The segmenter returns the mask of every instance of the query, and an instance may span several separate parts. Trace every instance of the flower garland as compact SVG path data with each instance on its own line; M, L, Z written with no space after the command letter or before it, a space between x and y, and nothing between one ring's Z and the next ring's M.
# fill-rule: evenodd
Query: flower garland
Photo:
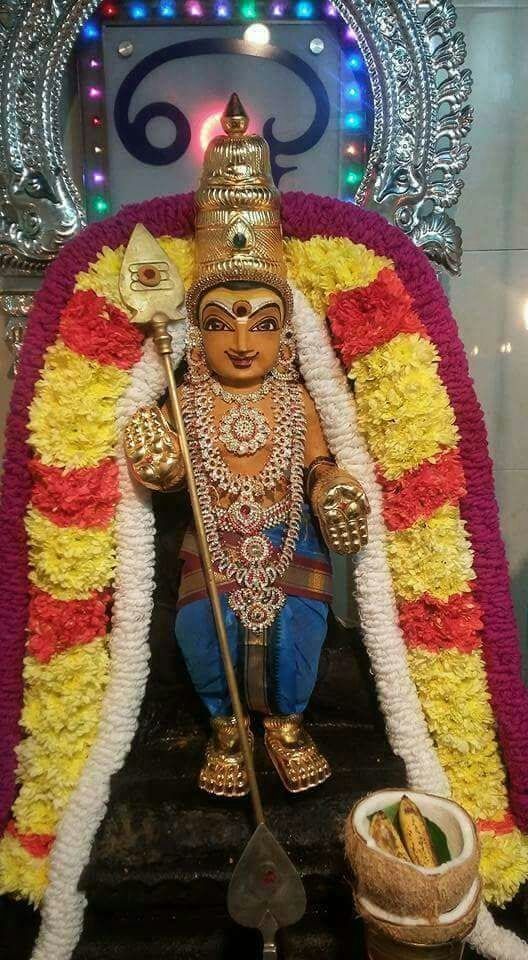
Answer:
M523 734L521 722L526 705L518 692L518 658L508 634L508 608L499 628L496 599L504 590L504 574L497 531L484 530L476 518L477 491L489 487L488 468L474 439L482 428L464 366L456 352L458 342L449 328L450 317L442 295L423 257L400 232L391 228L376 216L334 201L293 195L283 198L283 213L286 223L296 220L292 232L299 238L289 242L290 272L319 310L327 309L336 343L343 339L342 359L347 369L357 366L364 406L357 405L360 430L371 449L366 461L373 485L384 494L379 500L378 546L383 545L384 580L377 579L376 551L372 551L365 566L364 586L359 595L368 636L380 696L394 748L405 756L410 779L439 792L449 789L443 766L456 790L461 788L463 777L457 787L455 769L463 769L456 754L464 751L476 757L475 773L480 769L491 785L480 820L483 851L483 873L489 878L488 891L497 901L512 895L518 885L520 869L525 870L524 849L519 847L520 836L505 805L504 771L494 760L498 755L494 731L494 719L487 699L486 680L489 680L503 748L513 774L512 804L518 812L527 796L525 772L517 765ZM67 535L75 528L72 541L77 545L80 534L104 530L109 533L115 504L109 491L111 480L105 485L106 495L96 507L90 491L90 479L81 471L96 467L104 473L103 463L114 463L115 443L111 433L112 417L102 408L101 431L111 428L104 443L97 447L96 436L87 435L86 451L90 462L69 463L76 444L73 425L65 413L64 428L46 442L45 420L39 414L39 401L43 404L47 394L42 386L37 393L31 423L44 445L32 466L25 460L25 481L20 484L15 498L12 482L13 471L8 472L7 507L16 503L14 531L9 541L14 547L13 578L20 592L25 578L25 567L17 536L16 520L27 497L30 475L34 481L32 506L27 518L33 559L42 559L44 581L32 588L32 624L37 626L28 643L28 656L39 662L42 671L83 645L89 649L101 642L107 652L104 638L107 596L104 588L89 590L85 585L86 577L81 577L81 598L54 597L45 590L58 582L57 569L61 558L48 534L48 525L68 531L62 542L64 550L73 549ZM11 461L19 475L24 459L21 452L17 466L13 459L13 448L24 441L24 406L20 398L31 389L31 374L38 370L40 344L51 346L49 399L58 396L61 377L53 371L62 370L74 391L76 374L74 354L82 360L77 371L90 389L90 365L113 366L117 375L123 376L128 363L135 363L131 377L144 361L137 362L137 344L128 346L120 366L117 356L108 355L105 338L99 336L96 322L88 324L85 335L76 329L75 316L82 316L82 294L86 296L86 310L93 311L98 297L106 303L100 318L102 324L119 324L120 303L117 282L124 244L134 223L140 218L156 233L160 233L159 225L163 220L167 233L188 233L191 219L190 198L165 198L125 210L110 222L89 229L61 255L64 272L80 253L73 249L82 247L86 265L78 276L75 294L77 301L70 303L69 320L64 319L60 342L54 343L54 306L47 304L46 322L31 327L37 334L27 337L19 381L25 390L15 388L14 411L8 430L8 466ZM8 867L27 856L32 858L35 875L26 890L28 897L37 890L36 861L42 867L51 846L52 875L44 905L44 920L36 955L41 960L68 955L79 934L82 915L82 903L75 890L78 873L89 854L93 821L97 824L104 811L109 775L115 769L99 744L111 744L110 715L123 717L124 733L116 743L117 769L126 751L126 742L133 734L136 712L133 704L132 715L118 707L125 702L124 690L115 685L110 696L114 674L114 648L112 640L112 679L103 703L99 733L84 769L84 756L70 779L69 799L56 796L57 810L65 809L57 828L57 838L53 845L53 833L45 833L45 817L40 825L40 833L12 822L2 843L6 850L11 843L15 844L16 856L6 858ZM417 569L408 565L402 572L402 584L396 584L388 574L391 556L393 574L400 571L400 561L406 543L417 544L430 564L436 559L432 545L437 537L449 556L456 559L455 570L459 592L450 595L453 584L452 576L443 579L443 597L423 589L425 581L417 582ZM464 734L456 741L457 726L446 724L436 692L436 673L430 671L431 664L452 678L451 700L460 704L456 684L472 685L471 709L459 719ZM517 939L495 929L490 918L482 914L474 940L485 956L525 956L524 948ZM424 429L424 438L420 432L421 458L414 452L405 459L406 429L393 433L394 442L388 444L384 434L398 418L386 415L393 403L411 432L419 421ZM385 628L390 642L389 646L403 683L404 697L395 697L392 682L383 673L383 658L377 649ZM62 472L68 473L68 465L85 488L84 493L66 498L64 511L54 510L53 491L61 489ZM406 640L408 661L437 748L436 753L429 739L403 653L402 633ZM345 356L346 329L351 330L349 315L361 321L352 353ZM368 586L366 570L374 584L388 583L387 603L381 604L378 616L379 596ZM354 243L345 236L338 238L311 237L312 233L324 229L325 217L329 223L329 233L354 233ZM179 265L188 280L192 264L191 244L186 244ZM424 392L434 397L434 425L425 413ZM384 371L391 367L393 385L406 381L405 395L384 381ZM116 644L116 677L123 677L124 654ZM82 627L78 644L73 640L72 618L78 617ZM119 585L122 546L118 519L117 580ZM8 763L14 733L8 728L7 750L0 759ZM504 692L507 683L515 694L516 713ZM8 889L23 888L23 868ZM53 645L53 622L59 623L64 630ZM14 675L14 659L8 660L7 684ZM31 730L19 750L23 756L25 744L37 740ZM95 251L100 249L103 239L113 245L94 258ZM60 292L64 307L72 297L64 297L64 279L58 270L62 283ZM141 672L139 668L134 695L140 698ZM35 732L43 718L43 713L35 710ZM75 849L79 861L72 865L68 849ZM50 675L49 690L59 689L60 684ZM144 665L141 643L138 639L138 664ZM15 713L13 705L4 716L10 724ZM433 341L442 343L440 364ZM387 422L376 431L375 420L383 421L384 408ZM404 295L406 289L414 291L412 304ZM118 388L113 403L124 403ZM500 868L503 874L502 884L494 884ZM417 739L407 733L409 723L416 732ZM28 784L36 774L36 765L28 774ZM506 654L496 645L506 639ZM147 398L138 391L136 406ZM34 678L27 672L28 694ZM6 687L14 692L10 703L16 703L16 688ZM42 299L44 315L45 296L51 297L49 286ZM437 301L442 322L436 324ZM84 250L91 245L92 257L86 257ZM66 910L61 915L60 900L65 900ZM493 759L490 769L486 768L486 756ZM442 381L449 387L449 395L442 391ZM9 635L8 651L15 648ZM413 399L405 405L408 390ZM143 598L143 612L150 601ZM98 672L102 677L105 669L102 663ZM461 518L468 517L467 531ZM41 890L46 882L41 872ZM405 279L405 289L400 285L402 275ZM74 608L66 609L68 604L79 604ZM472 565L479 576L473 578ZM471 444L466 440L472 429ZM179 241L166 240L168 246ZM53 268L47 274L54 279ZM336 307L333 317L331 301ZM485 654L485 670L481 651ZM449 767L453 755L456 762ZM78 796L79 806L73 809ZM466 482L469 492L464 496ZM436 582L431 570L430 580ZM123 498L117 513L125 503ZM461 395L465 401L461 408Z
M418 314L440 357L438 372L447 390L460 434L459 450L467 485L467 492L459 504L473 547L476 578L473 587L483 620L482 651L500 743L508 770L510 803L520 829L528 829L528 693L522 681L520 650L509 586L508 570L501 535L483 414L474 392L462 343L446 297L427 258L404 234L371 211L362 210L335 200L292 192L282 197L282 214L285 233L301 240L307 240L318 234L352 241L353 245L365 246L380 256L387 256L394 265L396 274L411 298L411 312ZM374 329L373 314L365 315L365 326ZM321 264L311 262L316 274ZM355 315L357 321L364 312L360 310Z
M387 534L383 520L382 489L361 433L353 399L331 345L322 315L315 312L301 292L295 291L294 324L302 374L322 421L329 446L339 465L354 475L364 487L371 507L369 518L369 543L358 557L356 569L356 590L363 635L374 670L379 699L385 715L390 743L394 751L404 760L410 785L443 795L452 793L444 772L442 757L436 754L426 728L405 654L404 630L398 620L388 561ZM487 909L482 905L470 942L483 956L508 960L528 960L528 946L514 934L496 926ZM506 894L513 895L519 884L519 832L514 829L510 818L502 833L511 831L498 851L502 862L498 867L497 850L491 851L485 833L481 868L484 878L499 875ZM472 701L478 692L470 687L468 700ZM464 704L466 690L456 700Z
M24 519L31 492L31 478L28 422L31 405L44 362L46 349L56 342L60 316L71 298L77 277L82 281L85 273L102 285L93 291L104 290L105 273L94 269L105 243L115 248L127 243L138 216L156 236L168 236L167 243L192 232L194 219L194 198L190 193L173 198L157 198L145 204L125 208L110 220L93 224L68 244L46 271L45 282L37 294L22 348L19 371L13 387L10 411L6 424L4 467L0 508L0 535L3 546L4 569L3 590L0 596L0 647L2 659L0 674L0 700L2 704L0 715L0 828L7 822L15 794L16 745L22 736L19 721L22 703L22 670L29 599L28 564Z
M407 659L442 765L448 775L451 792L477 821L486 821L488 855L483 861L484 890L488 900L503 905L528 875L528 842L512 824L509 836L504 833L490 841L489 821L500 823L509 815L505 773L500 759L481 652L481 635L465 633L464 647L460 650L454 629L445 628L452 611L464 619L466 593L472 595L469 620L474 628L482 622L472 591L473 555L451 482L444 503L440 495L446 455L453 456L459 437L448 395L438 375L438 353L418 321L407 292L392 269L385 265L371 282L374 298L369 302L369 285L357 289L352 282L348 289L327 294L326 310L335 344L353 383L358 425L374 461L381 487L389 483L392 510L396 499L395 480L400 481L400 493L419 484L420 471L426 468L429 478L436 464L440 464L440 474L436 481L436 504L425 503L423 514L410 517L410 524L386 531L386 551L396 602L405 612L400 624L405 634L409 604L414 604L413 641L409 643ZM290 271L296 279L313 266L308 294L314 308L320 305L324 290L317 291L315 264L321 253L318 239L304 243L301 257L297 240L289 244ZM441 610L443 649L417 643L416 612L426 613L426 623L431 629L431 600ZM341 239L337 255L344 261L334 269L343 283L347 263L346 240ZM515 856L508 872L503 871L504 851L507 847ZM466 490L459 473L459 495ZM328 266L323 287L328 288Z
M53 834L79 780L98 729L102 702L110 670L106 632L117 548L114 517L124 480L113 457L119 426L119 398L125 389L134 408L141 402L125 368L134 365L135 375L141 377L142 334L115 304L117 285L110 301L85 288L85 274L79 274L77 289L61 314L58 341L49 348L30 413L31 442L37 455L29 464L33 482L32 499L26 517L32 588L29 613L29 633L24 671L26 690L21 722L27 735L17 748L20 789L6 835L0 843L0 888L39 904L46 887L49 851L53 848ZM171 256L185 268L189 261L189 242L162 238ZM105 254L90 268L93 276L107 273ZM87 404L96 404L96 412L89 417ZM46 843L38 848L39 838L46 836ZM160 390L160 372L154 388ZM111 333L114 325L117 331L114 342Z
M92 629L86 630L86 608L79 601L100 604L112 579L115 562L113 516L118 497L114 473L106 460L115 441L115 402L128 380L118 356L107 357L105 363L82 355L84 313L67 308L60 317L59 338L48 350L30 413L30 437L35 454L30 466L35 481L34 496L25 519L30 563L30 578L34 585L30 601L28 651L24 666L25 694L21 723L27 735L19 745L17 774L21 787L13 808L12 827L0 844L1 889L22 892L35 905L40 901L47 872L47 856L55 831L96 736L101 704L108 676L109 660L105 630L108 617L100 610ZM138 345L138 332L128 324L128 335L122 334L132 360ZM103 316L106 304L99 297L87 306L89 320ZM51 837L40 854L34 856L35 842L28 846L27 837ZM53 627L67 626L67 636L50 632L50 618ZM59 492L70 509L56 505ZM67 346L62 335L64 330L72 346Z
M50 858L50 879L43 902L41 927L31 960L69 960L81 933L86 897L77 889L81 873L88 860L94 838L107 806L112 775L120 769L130 748L136 728L148 673L149 650L148 639L154 587L154 520L149 494L131 481L122 449L118 453L121 497L116 518L119 562L116 575L111 644L111 674L101 713L98 736L60 825ZM118 405L117 418L118 429L122 432L126 421L141 404L154 402L164 389L164 373L151 341L146 346L140 363L134 368L129 388ZM173 363L178 365L184 352L184 324L179 324L173 336Z

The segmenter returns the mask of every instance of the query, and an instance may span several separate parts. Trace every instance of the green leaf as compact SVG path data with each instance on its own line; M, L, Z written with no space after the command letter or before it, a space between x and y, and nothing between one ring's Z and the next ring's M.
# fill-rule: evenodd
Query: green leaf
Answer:
M429 834L439 865L449 861L452 859L449 849L446 836L442 829L434 822L425 817L425 820Z
M383 812L391 821L395 825L397 825L398 812L399 806L399 801L385 808Z

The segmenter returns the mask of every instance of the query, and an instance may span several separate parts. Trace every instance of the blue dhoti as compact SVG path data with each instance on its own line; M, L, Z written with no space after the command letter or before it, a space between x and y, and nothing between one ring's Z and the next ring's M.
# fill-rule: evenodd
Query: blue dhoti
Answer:
M328 603L331 597L331 574L328 554L321 544L306 507L301 531L290 571L280 584L287 596L284 604L266 635L265 681L270 712L284 715L303 712L311 696L317 677L319 659L327 628ZM228 716L233 712L229 696L210 602L206 595L185 601L178 611L175 628L176 636L194 687L212 716ZM219 588L229 646L235 667L241 675L244 666L246 631L228 604L228 590ZM279 545L284 535L284 525L279 525L265 532L274 545ZM196 577L196 556L193 552L193 576Z

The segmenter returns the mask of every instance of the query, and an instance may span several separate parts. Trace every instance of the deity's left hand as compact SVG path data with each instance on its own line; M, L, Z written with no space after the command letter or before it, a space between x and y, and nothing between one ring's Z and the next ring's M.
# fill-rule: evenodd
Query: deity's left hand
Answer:
M316 480L311 492L312 506L320 524L322 534L329 549L341 555L351 555L357 553L368 541L367 516L370 510L366 495L360 484L346 472L336 468L327 470Z

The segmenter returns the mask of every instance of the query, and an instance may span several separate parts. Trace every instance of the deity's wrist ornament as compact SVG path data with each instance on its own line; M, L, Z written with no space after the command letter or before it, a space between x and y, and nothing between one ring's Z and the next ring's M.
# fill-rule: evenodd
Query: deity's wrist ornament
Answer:
M178 437L158 406L154 404L139 409L127 422L124 433L124 450L130 471L135 480L150 489L158 491L166 490L182 484L185 474Z
M310 498L313 487L322 474L328 472L328 470L335 470L336 467L334 459L328 456L318 456L311 461L305 472L305 486L308 498Z

